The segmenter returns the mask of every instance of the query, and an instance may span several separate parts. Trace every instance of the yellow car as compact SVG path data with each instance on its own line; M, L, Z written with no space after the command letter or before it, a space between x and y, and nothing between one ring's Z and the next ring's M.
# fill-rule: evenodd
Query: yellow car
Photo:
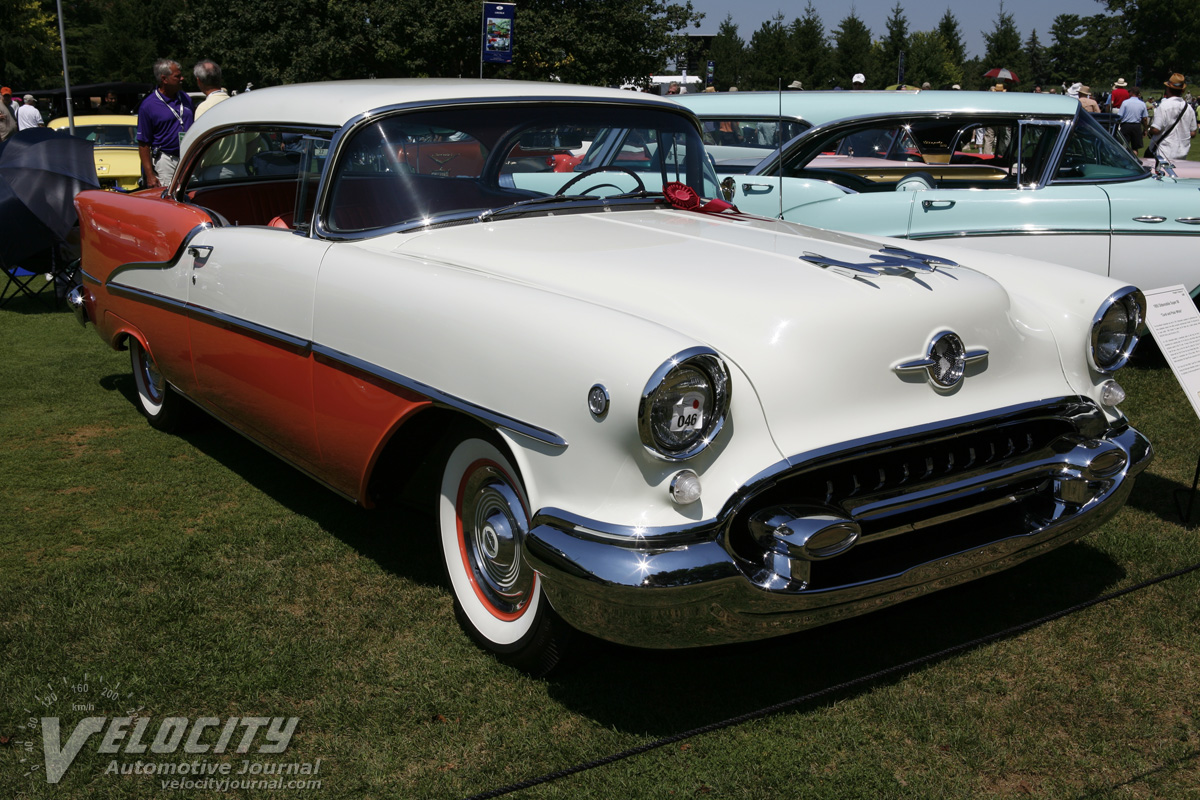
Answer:
M86 115L75 117L75 135L93 141L96 170L102 188L118 187L124 190L138 190L141 177L141 168L137 144L135 136L137 120L136 115ZM48 127L66 132L69 128L68 117L60 117L49 122Z

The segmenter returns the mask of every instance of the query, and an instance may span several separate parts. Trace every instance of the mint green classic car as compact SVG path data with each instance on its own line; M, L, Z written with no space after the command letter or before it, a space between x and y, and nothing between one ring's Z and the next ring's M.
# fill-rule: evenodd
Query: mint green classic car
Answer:
M966 247L1036 258L1110 276L1145 289L1183 283L1195 297L1200 291L1200 265L1193 254L1200 239L1200 180L1177 178L1166 164L1147 169L1070 97L1019 93L929 91L923 92L879 92L743 93L687 98L683 101L700 116L710 142L723 121L739 120L742 131L765 132L756 148L741 139L746 158L738 159L728 144L708 144L729 200L742 211L837 230L918 240L945 239ZM809 127L779 147L789 127ZM784 127L784 136L771 140L772 125Z

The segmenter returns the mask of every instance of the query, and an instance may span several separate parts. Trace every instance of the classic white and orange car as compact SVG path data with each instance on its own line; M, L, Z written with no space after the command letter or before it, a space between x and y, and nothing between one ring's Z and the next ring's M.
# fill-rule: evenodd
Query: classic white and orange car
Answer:
M79 194L83 278L71 301L109 346L129 349L140 409L154 426L170 430L195 406L214 415L353 502L369 506L395 494L417 466L437 458L439 539L462 626L482 647L528 670L549 668L574 629L642 647L681 647L764 638L851 616L1003 569L1086 533L1118 511L1152 450L1117 408L1124 394L1113 377L1134 346L1145 300L1137 290L1107 278L1007 256L832 232L741 214L722 202L696 117L675 103L634 93L572 86L459 80L377 81L270 88L236 97L211 110L188 134L173 185L128 195L92 191ZM556 172L551 154L578 150L591 142L574 172ZM594 149L641 156L597 166Z

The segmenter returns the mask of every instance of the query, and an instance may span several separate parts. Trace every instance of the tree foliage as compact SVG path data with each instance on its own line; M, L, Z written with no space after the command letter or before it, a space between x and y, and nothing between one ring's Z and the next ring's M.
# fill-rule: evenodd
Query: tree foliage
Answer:
M732 16L728 15L721 24L709 50L708 59L715 62L714 84L718 91L726 91L732 86L742 87L746 52L746 45L739 35L737 25L733 23Z
M943 40L950 58L956 64L963 64L967 58L967 53L963 42L961 29L956 17L948 7L938 24L937 31Z
M791 46L796 54L798 77L808 89L830 88L832 77L830 58L831 54L823 22L811 0L809 0L803 17L795 19L791 24L790 33Z
M882 52L877 64L881 72L880 78L885 84L899 83L899 66L901 57L909 48L908 23L901 4L898 0L891 11L891 16L885 21L887 33L882 42ZM904 82L912 83L914 78L906 78Z
M40 0L4 0L0 5L0 77L6 84L18 89L35 87L49 75L61 76L62 71L56 17Z
M867 79L866 88L879 88L886 85L886 81L881 82L878 75L872 75L872 43L870 30L852 7L849 14L839 22L839 26L834 32L835 47L834 64L834 79L835 83L849 89L852 76L862 71Z

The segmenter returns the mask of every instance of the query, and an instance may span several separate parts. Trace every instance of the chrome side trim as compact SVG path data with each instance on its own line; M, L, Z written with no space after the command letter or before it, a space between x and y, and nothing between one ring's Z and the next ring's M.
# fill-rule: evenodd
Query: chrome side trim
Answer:
M186 303L185 307L192 318L269 342L303 357L307 357L313 346L311 340L258 324L245 319L190 303Z
M1161 223L1166 221L1166 217L1158 215L1145 215L1131 218L1136 222L1147 223Z
M337 365L343 365L373 376L392 384L424 396L436 403L462 411L478 419L493 425L556 447L568 447L567 441L553 432L486 408L450 394L441 391L421 382L329 347L314 343L311 351L318 360Z
M125 271L166 269L175 266L194 237L203 231L214 227L212 223L206 222L193 227L183 238L180 244L169 259L158 262L130 262L117 267L109 274L106 283L111 286L116 278Z
M910 240L927 240L949 238L1007 237L1012 236L1102 236L1107 237L1114 233L1107 229L1100 230L1068 229L994 229L990 230L974 231L951 230L911 233L904 237Z

